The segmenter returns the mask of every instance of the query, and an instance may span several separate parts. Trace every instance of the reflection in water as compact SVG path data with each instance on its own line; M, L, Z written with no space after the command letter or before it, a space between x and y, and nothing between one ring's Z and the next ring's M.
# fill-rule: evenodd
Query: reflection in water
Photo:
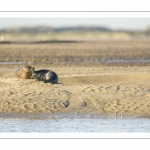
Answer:
M48 118L42 119L14 118L0 118L0 132L150 132L150 128L149 123L150 125L150 119L146 118L113 118L115 117L106 118L100 117L102 118L84 118L80 117L76 118L70 118L66 117L68 118Z

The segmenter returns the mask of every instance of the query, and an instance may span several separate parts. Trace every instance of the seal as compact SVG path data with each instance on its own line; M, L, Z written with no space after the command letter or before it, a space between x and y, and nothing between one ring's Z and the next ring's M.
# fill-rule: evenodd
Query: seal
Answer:
M33 70L32 74L31 79L36 79L40 81L44 81L44 83L48 83L49 82L54 83L58 83L58 75L54 72L53 71L44 69L45 70L41 70L35 71Z
M34 71L34 67L27 65L22 67L21 67L16 70L15 75L19 78L26 79L30 79L31 75L32 77L32 72Z

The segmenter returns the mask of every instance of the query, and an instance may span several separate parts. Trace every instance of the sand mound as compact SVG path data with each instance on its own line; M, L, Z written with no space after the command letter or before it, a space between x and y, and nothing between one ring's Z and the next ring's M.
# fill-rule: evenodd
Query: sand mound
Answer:
M69 72L65 67L61 69L57 68L56 72L58 72L59 78L59 84L44 83L41 81L36 81L33 79L19 79L15 77L13 69L1 69L0 80L0 93L1 97L0 104L0 113L38 113L63 113L84 114L88 114L117 115L130 116L135 115L142 116L146 116L150 115L150 73L147 72L148 68L146 66L144 72L142 68L129 68L126 70L117 67L109 70L110 72L106 71L110 68L96 68L89 70L85 68L68 68ZM80 72L79 74L75 74L75 72Z

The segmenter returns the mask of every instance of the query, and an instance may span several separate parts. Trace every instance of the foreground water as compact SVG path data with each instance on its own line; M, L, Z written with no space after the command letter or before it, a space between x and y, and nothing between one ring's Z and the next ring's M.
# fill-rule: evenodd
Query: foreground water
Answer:
M0 118L0 132L28 132L32 133L33 132L60 132L116 132L143 132L150 132L150 119L148 118L125 118L105 117L77 117L73 118L69 117L50 117L48 118Z

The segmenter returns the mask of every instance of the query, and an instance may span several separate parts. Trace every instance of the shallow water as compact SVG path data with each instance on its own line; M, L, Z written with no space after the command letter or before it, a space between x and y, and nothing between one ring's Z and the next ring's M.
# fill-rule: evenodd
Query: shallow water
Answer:
M118 60L115 59L113 60L94 60L93 61L91 60L87 62L91 63L95 63L93 62L97 63L99 62L100 63L149 63L150 61L150 59L145 59L147 60L141 59L124 59L120 60L122 59L116 59Z
M150 59L144 59L146 60L142 59L130 59L132 60L128 59L124 59L120 60L122 59L116 59L118 60L115 59L113 60L93 60L85 61L83 62L90 63L103 63L101 64L106 63L150 63ZM26 62L0 62L0 65L6 65L21 64L26 64ZM30 62L30 64L35 64L37 63Z
M150 119L148 118L128 118L102 117L80 117L72 118L66 117L62 118L56 117L51 117L49 118L40 118L36 119L26 118L0 118L0 132L28 132L32 133L35 132L41 132L45 133L50 132L106 132L115 132L113 133L120 132L127 132L125 133L134 132L150 132Z
M6 65L19 64L27 64L24 62L0 62L0 65Z

